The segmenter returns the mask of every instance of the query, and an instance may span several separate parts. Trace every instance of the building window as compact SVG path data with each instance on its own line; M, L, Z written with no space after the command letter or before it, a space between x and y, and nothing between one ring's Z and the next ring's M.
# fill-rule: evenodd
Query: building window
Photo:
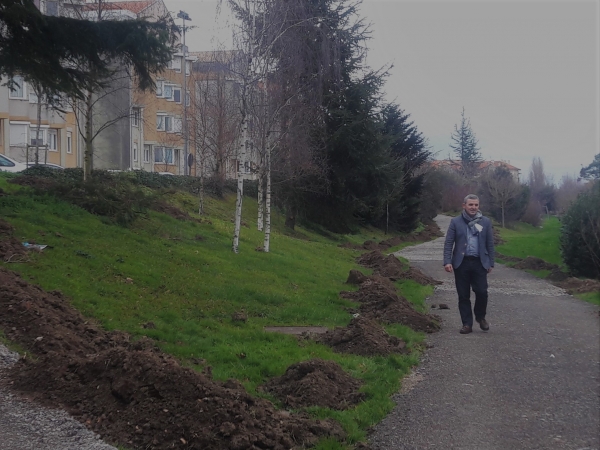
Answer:
M145 144L144 147L144 161L145 163L149 163L150 162L151 146L152 145Z
M138 150L137 145L134 145L133 148L133 161L137 161L138 159Z
M163 82L161 81L157 81L156 84L156 93L157 97L162 97L163 95Z
M188 89L186 92L185 106L189 107L191 103L191 97L190 92Z
M160 131L165 131L165 115L160 114L158 115L157 116L157 130Z
M165 131L170 132L174 131L173 130L173 117L169 116L164 116L164 119Z
M186 61L185 67L186 69L186 75L190 75L190 69L191 63L190 61Z
M178 56L176 56L172 59L171 64L171 68L177 72L181 72L182 59Z
M58 135L57 130L48 130L47 138L48 148L49 151L57 151L58 149Z
M173 94L173 85L164 85L163 90L163 97L167 99L172 100Z
M34 146L38 145L39 146L47 144L47 132L48 132L47 128L40 128L38 134L37 126L32 124L29 131L29 139L30 145ZM37 141L36 140L36 135L38 136Z
M68 154L72 154L72 132L67 132L66 136L67 142L66 140L67 145L67 149L66 150Z
M25 147L28 141L28 128L29 128L28 124L10 124L10 146L21 146Z
M160 147L156 146L154 152L154 162L156 163L173 164L173 148L164 147Z
M176 103L181 103L181 89L179 88L174 88L173 91L173 98Z
M23 76L15 76L12 78L13 84L9 90L9 98L14 99L25 99L26 95L25 82Z
M132 108L132 126L137 127L139 126L141 113L140 108Z

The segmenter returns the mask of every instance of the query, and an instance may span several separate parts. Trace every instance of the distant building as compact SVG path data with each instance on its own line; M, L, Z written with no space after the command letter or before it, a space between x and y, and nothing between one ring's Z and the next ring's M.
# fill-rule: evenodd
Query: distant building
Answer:
M513 177L515 181L519 182L520 174L520 169L505 161L483 161L478 165L477 170L480 173L502 167L509 171ZM430 163L431 167L439 169L448 170L458 173L462 173L462 164L460 160L444 159L446 160L435 160Z

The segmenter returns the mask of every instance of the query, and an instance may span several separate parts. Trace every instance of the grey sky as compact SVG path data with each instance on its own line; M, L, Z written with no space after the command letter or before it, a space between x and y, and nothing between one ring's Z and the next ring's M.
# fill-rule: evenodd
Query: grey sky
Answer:
M547 173L558 183L563 174L577 174L582 165L588 165L600 148L600 0L545 1L539 0L520 1L394 0L364 0L360 15L371 24L372 38L369 42L368 64L375 69L393 63L385 88L387 100L396 102L408 113L429 141L438 158L448 158L451 134L464 106L485 158L508 161L527 174L533 157L541 156ZM186 10L198 27L188 33L190 50L214 49L218 41L231 46L229 22L225 5L219 20L215 20L216 0L164 0L171 11Z

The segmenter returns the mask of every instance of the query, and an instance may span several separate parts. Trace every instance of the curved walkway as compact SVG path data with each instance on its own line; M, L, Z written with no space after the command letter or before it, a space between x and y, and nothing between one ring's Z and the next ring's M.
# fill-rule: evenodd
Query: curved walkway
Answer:
M497 264L488 278L490 295L488 309L489 332L482 332L476 325L472 334L461 336L458 332L461 324L452 274L445 273L442 266L443 237L433 241L397 252L429 275L444 282L427 301L431 304L448 303L450 310L435 310L443 319L443 329L427 339L432 348L424 355L422 363L403 383L403 389L395 396L396 408L376 427L369 440L373 448L389 450L406 449L517 450L522 449L599 450L599 395L600 324L598 308L568 295L562 290L527 273ZM449 223L449 217L439 216L435 219L445 233Z

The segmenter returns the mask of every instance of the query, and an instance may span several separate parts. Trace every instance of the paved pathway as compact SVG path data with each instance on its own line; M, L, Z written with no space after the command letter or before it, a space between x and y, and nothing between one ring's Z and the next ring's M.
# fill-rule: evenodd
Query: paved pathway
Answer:
M414 449L514 450L523 449L598 450L600 427L600 332L600 321L597 307L567 295L564 291L526 273L497 264L488 278L490 295L487 318L490 324L490 331L486 333L476 327L471 335L460 335L458 331L461 325L452 275L445 272L442 266L443 238L398 252L429 275L444 282L427 303L447 303L451 309L436 311L444 320L443 329L428 339L433 348L427 351L422 363L404 383L403 390L394 397L398 407L377 426L369 439L373 448L385 450ZM439 215L436 220L444 232L448 228L449 218Z

